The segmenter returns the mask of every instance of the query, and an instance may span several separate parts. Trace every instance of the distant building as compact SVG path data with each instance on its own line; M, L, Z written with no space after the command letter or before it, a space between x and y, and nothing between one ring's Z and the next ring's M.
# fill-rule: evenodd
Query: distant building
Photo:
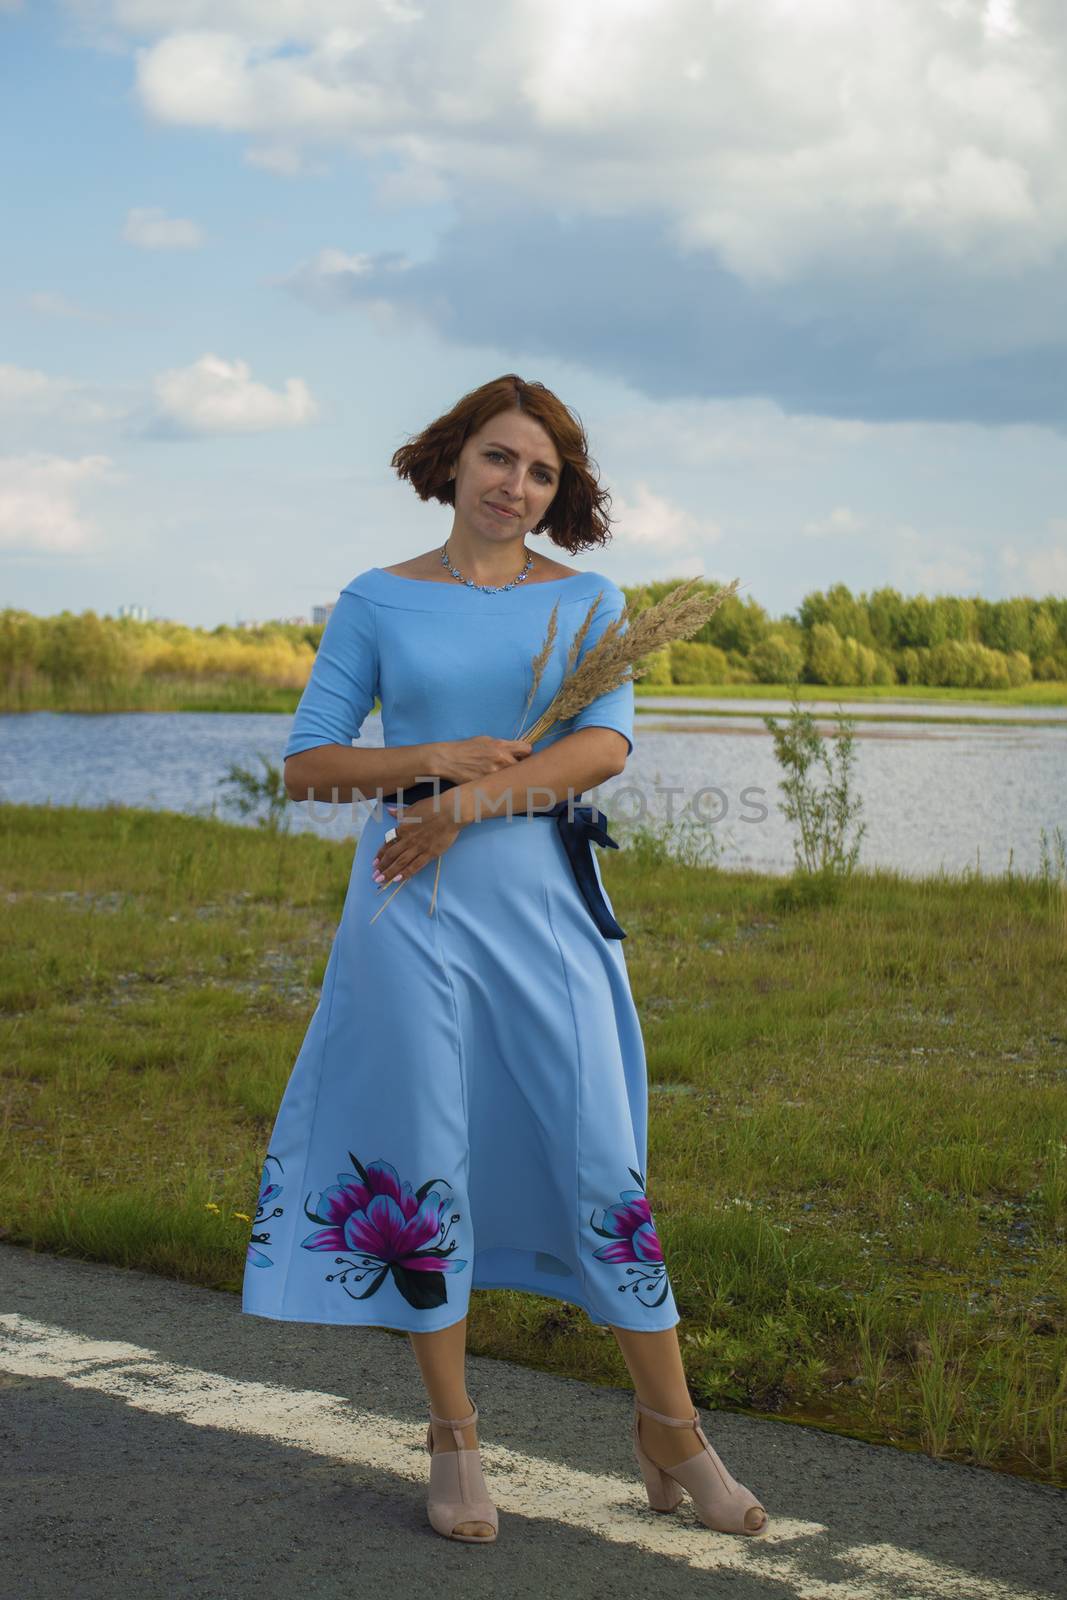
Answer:
M147 622L150 618L147 608L142 605L134 604L118 606L118 618L128 617L134 620Z
M308 619L304 616L291 616L279 619L282 624L291 626L306 627L308 624Z
M316 625L325 624L334 608L334 601L323 605L316 605L311 607L311 614L312 626Z

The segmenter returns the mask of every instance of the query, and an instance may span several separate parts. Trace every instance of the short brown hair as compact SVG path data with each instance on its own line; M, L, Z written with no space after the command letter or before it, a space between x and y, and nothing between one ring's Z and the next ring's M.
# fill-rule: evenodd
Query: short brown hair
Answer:
M609 492L599 485L581 419L544 385L510 373L486 383L464 395L450 411L436 419L394 453L391 464L399 476L409 480L421 499L454 505L454 482L447 476L465 441L501 412L517 409L534 418L550 436L563 464L557 491L545 516L531 532L546 534L554 544L572 554L607 543L610 538Z

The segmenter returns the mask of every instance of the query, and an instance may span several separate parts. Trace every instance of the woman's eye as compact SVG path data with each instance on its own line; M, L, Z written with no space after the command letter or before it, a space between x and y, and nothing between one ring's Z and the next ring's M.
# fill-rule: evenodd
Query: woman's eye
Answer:
M505 458L501 452L489 449L486 453L487 458L492 457L503 460ZM549 474L539 469L538 474L544 483L551 483L551 478Z

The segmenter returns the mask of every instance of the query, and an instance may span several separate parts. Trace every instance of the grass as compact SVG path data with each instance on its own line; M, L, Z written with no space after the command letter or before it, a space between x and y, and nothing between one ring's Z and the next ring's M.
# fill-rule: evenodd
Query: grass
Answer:
M10 687L0 695L0 715L43 711L89 714L109 714L129 712L204 712L293 714L300 697L300 690L261 683L250 677L209 678L164 676L139 679L128 683L99 682L89 677L57 686L42 678L17 692Z
M995 705L1028 705L1054 707L1067 705L1067 681L1035 681L1015 688L999 689L960 688L911 684L877 685L845 685L799 684L800 701L850 702L887 700L900 701L974 702ZM750 684L652 685L639 680L635 684L635 701L643 696L736 698L741 700L772 698L788 700L792 691L789 684Z
M836 895L803 895L785 878L687 866L636 845L600 858L627 939L626 956L646 1041L650 1076L649 1191L682 1319L679 1329L691 1389L699 1404L765 1414L1053 1483L1065 1483L1067 1370L1067 985L1067 887L1061 877L910 877L858 872ZM315 1003L347 884L352 845L166 813L0 806L1 975L0 1210L8 1242L140 1268L238 1293L269 1128ZM630 1381L612 1336L567 1303L496 1289L471 1296L470 1349L610 1385Z
M19 694L11 690L0 696L0 715L43 710L94 714L138 711L179 712L271 713L293 715L302 691L258 683L253 678L187 678L175 677L145 678L132 683L110 685L87 679L56 687L42 680ZM946 688L920 685L856 686L799 685L801 700L817 702L899 700L966 702L1008 706L1067 706L1067 682L1039 681L1012 689L996 690ZM639 680L635 683L635 707L651 715L654 708L641 708L642 697L769 699L790 700L791 688L786 684L651 685ZM717 710L714 715L760 714ZM962 721L982 720L961 716ZM918 714L913 720L929 720ZM372 710L380 710L377 700Z

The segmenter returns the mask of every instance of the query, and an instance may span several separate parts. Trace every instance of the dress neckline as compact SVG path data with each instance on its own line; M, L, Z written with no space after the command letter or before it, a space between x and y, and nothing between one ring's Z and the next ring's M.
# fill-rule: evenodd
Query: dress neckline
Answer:
M359 595L384 607L465 619L515 617L549 612L553 605L566 609L576 605L586 605L600 593L618 598L617 587L611 579L595 571L585 571L531 584L523 583L508 591L486 593L455 581L448 584L428 579L411 578L376 567L365 570L345 586L344 592Z
M376 567L372 570L392 579L403 582L443 588L449 587L470 588L466 583L461 584L456 580L425 579L409 577L401 574L391 572L381 567ZM532 584L525 582L517 586L523 589L545 586L566 582L586 576L586 572L578 572L554 579L538 579Z

